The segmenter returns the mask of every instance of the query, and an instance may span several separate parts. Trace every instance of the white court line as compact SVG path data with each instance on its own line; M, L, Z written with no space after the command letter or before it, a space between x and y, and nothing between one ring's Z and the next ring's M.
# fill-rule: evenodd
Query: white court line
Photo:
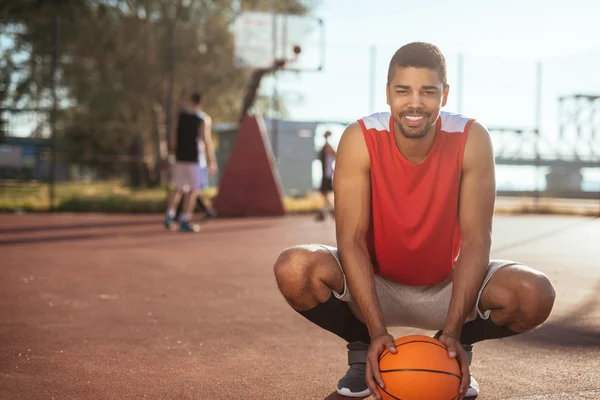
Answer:
M557 393L537 395L522 397L518 397L507 399L508 400L567 400L596 400L600 399L600 389L598 390L582 391L578 392L562 393Z

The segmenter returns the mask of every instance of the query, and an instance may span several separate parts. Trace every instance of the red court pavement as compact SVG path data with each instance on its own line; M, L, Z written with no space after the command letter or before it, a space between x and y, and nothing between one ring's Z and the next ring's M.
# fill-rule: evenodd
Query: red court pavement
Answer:
M344 342L310 324L291 310L277 291L271 267L279 251L296 243L317 242L334 245L334 227L331 221L319 225L309 216L217 220L207 223L198 235L163 231L159 215L134 216L81 214L0 215L0 399L329 399L336 382L346 369ZM548 323L541 329L523 336L477 344L472 369L482 388L481 400L600 399L600 219L546 216L500 216L495 220L494 257L519 260L547 273L557 288L557 305ZM393 328L393 335L429 332Z

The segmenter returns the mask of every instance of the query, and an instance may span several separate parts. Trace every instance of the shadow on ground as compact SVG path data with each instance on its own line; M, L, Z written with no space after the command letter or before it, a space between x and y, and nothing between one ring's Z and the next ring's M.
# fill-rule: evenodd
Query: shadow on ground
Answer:
M116 236L120 238L139 238L141 234L145 239L147 237L174 234L179 232L168 232L162 225L162 220L154 218L154 220L135 223L124 223L102 224L86 224L82 228L90 229L120 227L129 227L143 225L155 225L157 230L147 231L142 233L138 232L127 232L101 231L93 233L87 233L50 235L29 237L11 237L0 239L0 247L5 246L20 245L37 244L53 242L65 242L112 238ZM273 224L266 222L260 222L253 224L248 224L241 226L214 226L206 229L207 233L211 235L245 231L262 230L267 230L271 228ZM20 232L37 232L36 228L28 229L23 228L14 230L1 229L0 233L5 232L13 233ZM63 226L57 226L56 229L41 229L44 230L56 230L58 233L64 230L71 229L81 229L83 226L71 226L63 229ZM183 233L189 236L190 233Z
M86 229L98 229L105 228L126 227L150 225L157 224L157 217L152 217L152 219L131 221L98 222L88 222L80 224L72 224L68 225L64 224L58 225L22 226L6 227L0 228L0 233L5 233L9 234L14 233L39 232L48 231L64 231Z

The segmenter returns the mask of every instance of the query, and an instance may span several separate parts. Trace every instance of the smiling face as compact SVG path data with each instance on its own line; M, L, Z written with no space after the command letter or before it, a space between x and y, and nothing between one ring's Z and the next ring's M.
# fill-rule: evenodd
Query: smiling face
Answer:
M390 71L389 81L386 88L387 102L396 125L404 137L411 139L419 139L425 137L434 126L440 113L441 108L446 104L449 88L442 80L439 71L421 67L409 67L397 66L394 71Z
M442 107L446 104L449 88L447 84L446 65L445 59L439 48L432 44L423 42L414 42L405 45L398 49L393 56L389 65L386 91L388 103L397 128L405 138L416 139L425 137L434 126Z

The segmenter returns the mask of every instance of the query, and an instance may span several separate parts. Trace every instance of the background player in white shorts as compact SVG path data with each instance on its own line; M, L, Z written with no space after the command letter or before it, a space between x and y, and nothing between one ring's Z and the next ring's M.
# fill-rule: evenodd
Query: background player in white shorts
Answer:
M179 219L180 223L180 231L187 232L197 232L199 227L190 223L195 206L197 197L202 187L202 176L199 161L199 147L201 140L204 144L210 173L214 173L216 169L216 161L211 132L211 118L202 111L204 97L199 93L193 93L190 98L190 103L179 114L175 133L171 136L170 151L174 153L176 161L172 171L175 190L169 201L165 218L165 226L170 229L173 225L177 207L182 198L184 192L189 192L184 205L182 214Z

